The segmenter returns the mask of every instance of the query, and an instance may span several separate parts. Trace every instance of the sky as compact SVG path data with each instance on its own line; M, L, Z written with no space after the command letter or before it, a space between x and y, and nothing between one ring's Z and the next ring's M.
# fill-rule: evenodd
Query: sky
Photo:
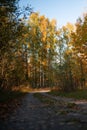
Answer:
M22 6L31 5L31 8L32 6L34 12L40 12L40 15L44 15L51 20L54 19L56 19L58 27L59 27L63 26L67 24L67 22L69 22L73 24L74 24L79 17L82 17L83 13L87 12L87 0L20 0L19 6L20 4L21 8Z

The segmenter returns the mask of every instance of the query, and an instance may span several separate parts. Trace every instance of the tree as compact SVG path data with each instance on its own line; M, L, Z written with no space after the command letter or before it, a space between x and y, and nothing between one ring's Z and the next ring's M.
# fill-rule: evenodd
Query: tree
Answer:
M12 86L11 81L12 81L15 79L13 78L17 79L17 77L18 73L15 74L15 77L14 76L14 72L17 72L17 65L16 67L18 60L17 62L18 53L16 53L20 47L20 44L18 42L20 36L21 36L23 29L23 25L21 20L20 22L19 15L22 13L24 13L24 11L22 12L17 8L18 6L18 0L1 0L0 3L0 84L1 88L6 88L10 86ZM13 82L13 85L15 85L17 80L14 81L16 82ZM29 12L31 11L27 8L26 10L30 11ZM22 58L21 56L21 60L22 62ZM20 68L22 67L21 65Z
M44 16L41 16L37 13L32 13L27 23L27 34L23 34L25 35L25 39L27 46L29 58L28 56L28 64L30 72L29 71L30 75L29 79L31 79L31 83L33 87L42 87L50 85L52 81L52 77L50 75L52 70L53 58L55 54L55 43L56 45L55 39L56 25L55 21L49 21L49 19ZM27 38L27 42L26 40Z
M58 61L58 70L57 68L58 75L58 79L60 87L62 90L71 91L75 89L74 83L73 70L74 61L73 58L73 52L72 48L73 48L71 36L72 31L74 30L74 26L72 24L68 23L67 25L62 27L57 33L57 40L58 38L57 43L57 47L58 59L57 63Z
M87 48L87 36L86 32L87 26L87 14L85 15L84 15L83 19L79 18L77 21L76 26L76 31L72 34L74 50L75 55L77 63L77 64L79 71L78 70L79 74L78 72L79 75L78 75L80 83L80 85L79 86L83 88L85 87L85 85L87 78L86 80L87 75L86 77L87 70L87 66L86 68L87 64L87 50L86 52Z

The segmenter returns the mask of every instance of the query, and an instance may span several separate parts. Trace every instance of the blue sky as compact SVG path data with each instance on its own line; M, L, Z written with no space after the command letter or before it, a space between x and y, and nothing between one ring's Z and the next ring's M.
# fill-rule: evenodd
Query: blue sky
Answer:
M81 15L85 12L87 12L87 0L20 0L20 6L26 6L27 4L31 4L31 7L32 5L34 11L40 12L40 15L44 15L50 19L55 19L57 20L57 24L59 27L65 25L66 25L67 22L74 23L75 23L77 18L81 16L83 16Z

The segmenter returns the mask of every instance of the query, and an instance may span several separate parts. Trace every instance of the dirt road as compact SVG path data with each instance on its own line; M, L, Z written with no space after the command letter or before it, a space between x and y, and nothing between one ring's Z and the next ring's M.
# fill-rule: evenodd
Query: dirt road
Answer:
M69 102L67 105L67 100L66 100L63 102L60 97L60 99L58 101L54 99L51 98L53 97L49 97L45 94L43 93L41 94L45 97L42 98L49 98L49 100L55 100L53 104L50 104L46 102L42 102L37 98L34 95L34 93L28 93L30 94L26 94L19 102L19 106L8 112L7 110L8 114L9 113L7 117L3 118L2 117L4 116L0 116L0 130L87 130L87 111L86 107L82 107L78 104L77 104L74 106L70 106Z

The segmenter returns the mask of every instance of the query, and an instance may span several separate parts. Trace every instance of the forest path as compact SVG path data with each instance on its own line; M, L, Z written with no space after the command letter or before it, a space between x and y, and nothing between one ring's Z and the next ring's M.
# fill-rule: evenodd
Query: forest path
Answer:
M46 102L42 102L37 98L34 95L34 93L29 93L25 95L22 99L20 99L18 106L10 111L9 112L8 116L4 118L3 116L0 116L0 130L86 130L87 128L87 108L86 110L85 108L83 112L83 107L80 108L78 104L74 107L71 107L66 104L67 100L63 102L60 97L59 101L51 98L53 97L47 97L49 96L45 93L43 92L39 94L41 94L43 98L47 98L50 100L54 100L55 103L51 104L50 104Z

